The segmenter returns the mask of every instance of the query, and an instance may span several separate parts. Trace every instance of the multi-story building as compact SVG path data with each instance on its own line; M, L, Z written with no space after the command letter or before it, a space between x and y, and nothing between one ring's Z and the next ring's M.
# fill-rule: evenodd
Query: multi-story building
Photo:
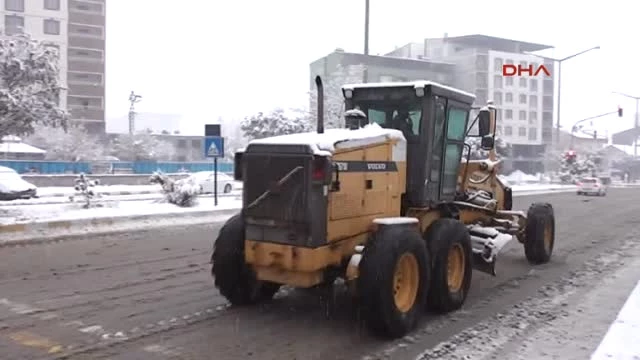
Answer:
M474 35L455 37L449 37L445 34L443 38L425 39L423 43L411 43L395 50L387 55L441 61L455 64L454 86L473 93L477 96L476 105L481 106L492 99L498 108L498 129L504 139L512 145L512 167L530 173L543 171L545 146L552 144L554 80L552 76L529 76L525 74L521 76L505 77L502 70L504 64L512 64L535 69L544 64L549 71L553 71L553 63L545 63L542 59L526 53L552 48L550 46L481 35Z
M21 33L28 33L35 39L50 43L59 49L60 59L60 78L63 86L67 89L63 94L60 105L70 112L72 121L80 122L92 133L101 134L105 133L105 19L105 0L4 0L0 12L0 25L5 35L9 36Z

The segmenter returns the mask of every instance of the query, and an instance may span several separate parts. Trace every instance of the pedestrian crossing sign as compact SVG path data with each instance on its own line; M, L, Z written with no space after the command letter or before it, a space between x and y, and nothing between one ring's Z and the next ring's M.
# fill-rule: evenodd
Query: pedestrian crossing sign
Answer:
M204 152L205 150L205 157L214 158L224 157L224 137L205 137Z

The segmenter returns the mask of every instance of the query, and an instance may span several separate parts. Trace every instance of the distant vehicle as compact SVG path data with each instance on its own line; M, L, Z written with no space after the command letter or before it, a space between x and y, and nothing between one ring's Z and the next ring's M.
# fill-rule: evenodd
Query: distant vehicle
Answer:
M201 188L201 193L214 193L214 171L202 171L200 172L191 173L190 177L192 177ZM234 185L235 181L234 178L226 174L218 172L217 177L218 189L218 193L230 193L234 189Z
M37 187L21 178L21 176L13 169L6 167L0 166L0 200L5 201L20 199L28 199L37 197Z
M599 178L591 177L587 177L580 180L577 184L578 188L577 195L587 195L606 196L607 188Z

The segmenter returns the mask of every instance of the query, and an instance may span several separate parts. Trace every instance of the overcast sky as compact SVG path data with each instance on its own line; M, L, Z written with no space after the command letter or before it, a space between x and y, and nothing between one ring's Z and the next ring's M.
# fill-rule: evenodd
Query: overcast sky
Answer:
M245 0L223 1L189 0L127 0L108 2L107 11L107 119L125 115L128 109L128 93L133 90L143 96L137 111L183 114L190 125L184 130L197 134L202 131L202 124L222 118L236 118L277 107L306 107L309 79L309 63L340 47L349 52L363 52L364 0ZM431 37L483 34L551 45L556 49L542 54L560 58L597 45L602 48L563 63L562 86L562 123L567 127L579 119L614 110L618 104L625 108L625 118L610 117L595 124L602 130L618 131L632 126L636 102L610 93L614 90L640 96L640 53L637 36L640 2L627 0L579 1L540 0L533 2L501 0L472 1L371 0L370 53L382 55L397 46Z

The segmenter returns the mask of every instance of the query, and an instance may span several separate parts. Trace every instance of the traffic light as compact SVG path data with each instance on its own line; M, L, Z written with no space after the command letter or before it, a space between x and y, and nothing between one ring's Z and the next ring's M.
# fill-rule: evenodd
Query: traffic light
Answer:
M618 110L618 115L619 117L623 117L623 110L619 105Z

